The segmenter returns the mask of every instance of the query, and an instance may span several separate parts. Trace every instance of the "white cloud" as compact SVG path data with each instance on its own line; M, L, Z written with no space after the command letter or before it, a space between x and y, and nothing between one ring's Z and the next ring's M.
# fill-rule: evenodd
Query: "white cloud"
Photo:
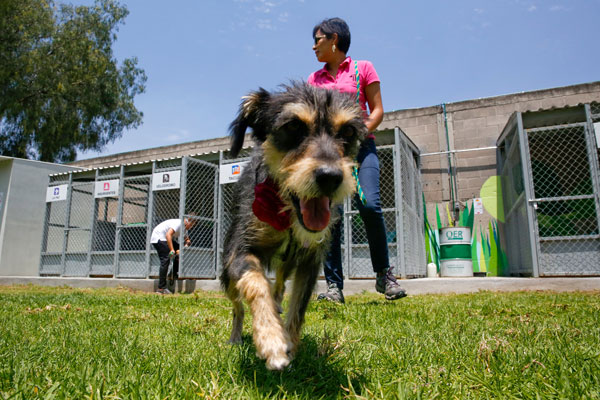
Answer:
M260 29L271 30L275 30L275 28L270 19L260 19L256 21L256 26Z
M564 6L558 5L552 5L549 10L552 12L566 11L566 8Z
M535 5L531 5L528 9L529 12L533 12L537 10L537 7Z
M288 22L289 14L288 12L283 12L279 14L278 21L283 22L283 23Z
M484 10L482 9L477 8L473 10L475 11L474 12L478 14L483 14L484 12Z
M190 137L190 132L187 130L181 130L177 133L172 133L167 135L166 137L166 141L171 143L184 141Z
M240 11L243 13L243 17L238 17L238 19L246 20L257 29L262 30L274 31L278 30L279 26L288 22L290 17L289 12L285 11L282 6L288 1L284 0L235 0L239 5Z

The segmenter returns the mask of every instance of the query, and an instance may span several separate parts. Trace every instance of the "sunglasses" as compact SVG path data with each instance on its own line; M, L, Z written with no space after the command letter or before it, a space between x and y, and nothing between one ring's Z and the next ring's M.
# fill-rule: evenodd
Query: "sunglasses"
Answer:
M314 39L314 44L317 45L321 39L327 38L327 36L315 36Z

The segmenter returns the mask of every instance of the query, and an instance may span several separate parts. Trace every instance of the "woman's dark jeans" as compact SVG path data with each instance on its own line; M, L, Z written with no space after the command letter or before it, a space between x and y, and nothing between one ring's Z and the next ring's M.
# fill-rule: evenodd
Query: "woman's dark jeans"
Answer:
M359 171L359 181L366 199L367 204L363 205L356 193L354 200L364 224L367 236L373 270L377 273L389 267L389 261L386 230L385 223L381 207L379 182L380 174L379 161L374 140L368 138L360 147L357 159L360 166ZM343 274L341 248L341 233L342 219L333 228L331 247L324 264L324 273L328 283L334 283L343 290Z

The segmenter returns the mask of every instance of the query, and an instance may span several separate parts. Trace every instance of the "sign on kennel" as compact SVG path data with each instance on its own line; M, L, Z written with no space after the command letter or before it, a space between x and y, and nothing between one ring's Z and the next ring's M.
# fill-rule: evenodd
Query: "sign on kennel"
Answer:
M506 244L511 275L539 276L581 276L600 275L600 103L593 103L573 107L544 111L513 114L498 140L498 173L501 177L505 222L501 226Z

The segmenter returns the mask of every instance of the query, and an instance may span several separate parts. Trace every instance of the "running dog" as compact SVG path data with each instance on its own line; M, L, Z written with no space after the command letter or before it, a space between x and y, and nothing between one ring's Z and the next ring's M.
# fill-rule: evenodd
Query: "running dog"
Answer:
M266 360L266 367L271 370L281 370L288 366L298 346L305 313L326 253L329 249L331 231L336 221L340 218L338 205L355 190L356 184L352 172L359 143L368 133L363 121L363 113L351 96L295 82L283 87L281 91L269 92L261 88L243 98L237 117L230 126L232 144L231 152L235 157L242 148L247 127L252 128L252 137L256 144L249 164L244 170L236 188L232 221L224 243L223 268L220 278L224 290L233 304L233 324L230 343L241 343L244 314L243 300L247 300L253 319L253 337L258 357ZM293 275L293 281L285 325L280 317L285 281ZM276 272L273 286L266 274L269 270Z

